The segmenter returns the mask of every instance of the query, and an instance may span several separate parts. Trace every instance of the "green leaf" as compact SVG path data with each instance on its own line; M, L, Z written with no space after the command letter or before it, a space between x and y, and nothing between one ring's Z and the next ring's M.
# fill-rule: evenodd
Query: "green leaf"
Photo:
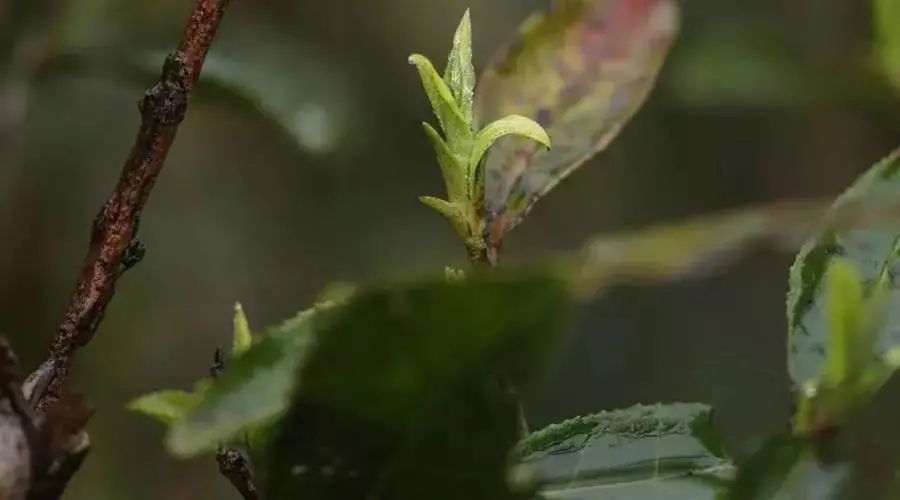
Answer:
M241 304L236 302L235 307L235 312L233 322L234 328L233 338L232 357L237 356L249 349L253 341L248 321Z
M837 256L852 262L866 284L881 282L889 289L888 300L893 301L900 299L900 293L893 284L900 232L895 213L893 217L872 218L866 226L840 227L828 224L819 234L804 245L791 268L787 301L789 336L789 371L794 384L799 388L811 387L823 375L829 350L829 333L825 279L826 272ZM856 206L896 203L900 194L900 150L877 164L853 184L834 204L832 213L853 210ZM900 308L892 308L886 312L885 325L877 331L875 354L883 357L893 348L900 346Z
M470 141L472 133L470 125L466 120L447 85L435 69L430 61L424 56L419 54L414 54L409 57L409 63L416 66L424 89L449 143L454 146L460 142Z
M545 151L533 142L513 138L502 141L490 150L485 160L485 200L487 231L490 235L489 245L497 249L504 235L519 223L537 200L588 159L606 147L641 106L649 93L678 29L678 6L674 0L564 0L548 13L534 16L526 21L519 36L480 78L476 98L476 122L485 123L513 113L529 117L545 128L554 141L553 150Z
M480 130L476 136L471 156L468 163L467 177L471 178L486 152L500 138L509 135L515 135L536 141L550 149L550 139L543 127L527 117L516 115L510 115L490 123Z
M646 406L638 405L627 409L604 412L552 425L529 436L518 447L517 454L520 460L515 476L536 481L541 487L541 495L547 498L564 498L591 500L649 500L714 499L732 470L729 461L724 456L722 445L712 428L710 407L701 404L675 403Z
M444 76L444 80L458 104L466 123L472 124L475 80L475 73L472 61L472 29L469 10L467 9L456 31Z
M835 494L848 478L848 468L842 464L827 466L820 463L813 457L812 442L787 435L776 435L768 440L762 447L741 465L727 496L727 500L757 500L838 499Z
M185 457L214 449L220 444L234 439L244 432L252 431L255 427L269 423L286 409L295 383L295 371L303 359L313 338L313 325L323 313L331 308L326 305L321 305L303 312L279 326L268 331L248 350L230 362L222 376L213 380L205 392L202 399L185 418L175 423L168 433L166 442L170 451L176 455Z
M525 385L539 370L558 339L561 319L568 310L568 292L561 282L542 278L507 278L495 275L448 282L444 279L360 291L317 336L316 346L299 373L300 382L289 412L272 442L269 460L267 498L282 499L295 498L298 491L311 498L355 498L403 500L472 498L498 500L531 497L514 495L506 481L508 456L517 439L518 408L507 387Z
M201 394L177 390L165 390L147 394L137 398L127 405L128 409L148 416L166 425L171 425L183 419L189 412L193 410L202 398Z
M446 143L440 136L436 130L428 123L423 123L423 127L434 148L441 171L443 175L448 197L451 202L457 202L466 199L467 188L466 177L467 175L464 164L457 159Z

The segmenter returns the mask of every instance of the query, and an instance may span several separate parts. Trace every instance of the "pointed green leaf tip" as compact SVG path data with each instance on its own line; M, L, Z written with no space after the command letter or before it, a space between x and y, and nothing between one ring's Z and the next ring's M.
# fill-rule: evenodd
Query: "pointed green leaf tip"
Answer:
M520 115L510 115L495 121L485 126L477 135L468 166L468 173L471 177L487 150L500 138L509 135L515 135L531 139L549 148L550 144L550 139L545 129L533 120Z
M201 398L201 394L177 390L165 390L147 394L139 397L129 403L127 409L140 413L155 419L161 423L168 425L183 419L185 415L196 407Z
M443 79L450 89L467 123L471 124L473 116L474 90L476 77L472 59L472 29L469 10L467 8L455 34L451 51Z
M246 351L252 344L252 337L248 321L241 304L237 302L234 307L235 311L233 322L234 327L233 338L232 356L236 356Z

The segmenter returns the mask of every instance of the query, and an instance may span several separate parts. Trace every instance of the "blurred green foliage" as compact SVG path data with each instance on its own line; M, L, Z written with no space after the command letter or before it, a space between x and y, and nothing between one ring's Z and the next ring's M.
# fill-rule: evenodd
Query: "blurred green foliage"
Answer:
M408 97L416 90L402 63L409 46L441 51L463 2L436 5L400 0L348 5L274 1L235 3L173 156L144 220L150 258L124 281L101 334L77 367L79 383L100 410L92 426L95 450L69 495L73 498L216 498L233 495L207 458L183 466L159 454L159 432L120 410L126 401L157 387L186 386L207 371L215 345L231 342L227 311L240 296L259 324L274 323L332 280L383 277L462 261L442 229L404 200L437 189L428 151L413 139L423 104ZM587 169L560 189L505 246L511 262L550 250L576 249L588 234L758 200L836 192L866 164L895 144L900 125L896 98L884 76L866 66L873 47L880 55L889 17L875 17L878 40L870 37L869 8L864 2L798 3L685 1L683 34L646 109L601 162L605 169ZM112 181L137 119L131 104L156 71L155 55L171 46L183 21L184 2L168 1L152 6L120 1L62 2L12 1L14 17L0 17L16 28L0 81L0 228L10 237L0 255L4 324L28 360L37 358L80 259L87 222ZM783 318L777 314L784 263L776 257L755 254L750 264L708 284L687 283L656 291L612 288L666 270L690 277L740 246L771 219L755 213L697 229L698 247L667 231L656 234L683 259L661 269L654 260L653 239L606 237L579 262L602 262L606 300L585 308L549 381L526 395L526 408L533 423L641 401L703 400L722 410L725 441L738 464L769 463L769 458L744 460L754 441L785 421L790 399L783 360ZM517 22L542 1L477 4L476 62L507 37ZM811 450L793 438L780 449L790 456L783 475L823 472ZM884 496L888 482L869 466L860 483ZM865 455L888 443L886 427ZM619 255L631 272L612 276ZM784 482L768 466L759 474L774 475L776 491ZM627 242L619 252L609 252L611 241ZM286 370L284 388L291 389L294 371ZM718 242L722 252L696 252ZM127 458L142 450L142 466ZM875 463L891 463L890 449ZM229 364L238 375L242 356Z

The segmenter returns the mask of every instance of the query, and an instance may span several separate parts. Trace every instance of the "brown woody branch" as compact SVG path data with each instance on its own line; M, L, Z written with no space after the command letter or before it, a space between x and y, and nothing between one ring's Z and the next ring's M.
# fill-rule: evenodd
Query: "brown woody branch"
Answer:
M196 0L195 4L179 47L165 62L160 80L146 92L139 104L142 120L135 142L124 164L117 185L94 220L88 250L81 273L49 350L41 380L33 381L37 389L30 399L33 405L42 409L59 397L60 388L67 375L71 355L76 349L85 345L92 339L114 294L117 281L123 272L138 262L143 254L143 247L136 239L140 216L173 142L178 126L184 117L190 93L196 82L229 0Z

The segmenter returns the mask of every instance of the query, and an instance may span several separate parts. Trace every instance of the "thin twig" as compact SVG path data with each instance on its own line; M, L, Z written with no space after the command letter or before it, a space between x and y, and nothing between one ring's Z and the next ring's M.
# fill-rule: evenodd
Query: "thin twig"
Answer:
M87 344L94 335L115 292L116 282L124 271L135 264L143 254L142 247L136 239L140 216L171 147L179 124L185 116L189 95L196 82L229 0L196 0L195 4L178 50L167 58L159 82L146 92L139 105L142 121L133 147L123 167L116 187L94 220L89 247L80 276L48 353L50 383L37 385L46 389L32 394L32 403L43 409L49 400L57 398L61 384L67 376L70 357L74 350Z
M248 463L241 451L235 448L225 447L220 447L216 456L220 471L232 484L240 493L245 500L260 500L261 497L254 483L253 475Z
M220 445L216 455L220 473L229 480L245 500L260 500L261 496L255 485L253 471L241 450L237 448ZM221 377L225 371L225 356L224 349L219 345L214 354L214 360L210 370L210 377L215 378Z

